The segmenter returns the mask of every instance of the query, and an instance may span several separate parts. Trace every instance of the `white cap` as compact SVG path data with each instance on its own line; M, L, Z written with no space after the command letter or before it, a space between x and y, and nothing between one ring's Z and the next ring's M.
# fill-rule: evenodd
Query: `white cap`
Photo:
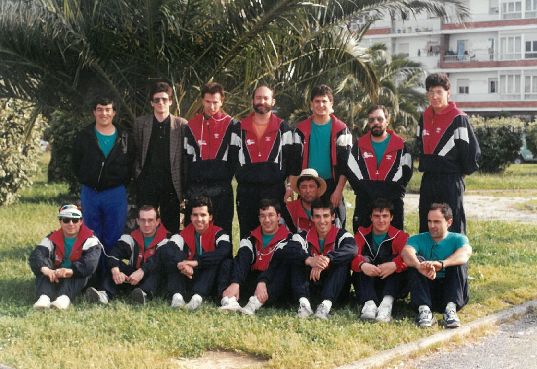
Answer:
M79 207L75 205L71 204L66 204L68 205L63 205L59 210L58 214L58 218L63 218L78 219L82 218L82 213Z

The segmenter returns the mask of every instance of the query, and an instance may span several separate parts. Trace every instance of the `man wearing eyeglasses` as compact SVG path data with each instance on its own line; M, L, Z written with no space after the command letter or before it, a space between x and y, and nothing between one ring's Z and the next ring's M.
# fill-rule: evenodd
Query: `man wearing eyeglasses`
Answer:
M173 89L167 82L157 82L151 87L150 96L150 102L153 110L152 114L139 117L134 122L134 138L136 150L135 173L137 193L136 200L138 207L148 204L154 205L160 209L162 222L170 232L177 233L179 229L180 203L182 196L181 180L184 127L187 123L185 119L170 114L170 108L173 102Z
M33 306L37 309L46 309L52 307L63 310L68 308L73 300L77 297L85 286L97 267L101 253L101 244L90 229L83 223L81 210L75 205L64 205L59 209L58 216L61 228L51 233L40 242L30 255L29 260L30 267L36 277L36 291L38 299Z
M448 203L453 213L453 220L450 228L451 232L466 233L466 221L463 204L463 194L465 189L464 176L474 172L479 168L480 147L467 115L457 107L455 103L449 101L451 84L445 73L436 73L428 76L426 80L427 97L429 101L429 106L425 111L420 120L417 135L417 140L419 152L419 171L424 173L421 181L419 202L420 232L428 231L427 217L432 203Z
M388 129L389 121L389 113L383 105L372 105L368 111L368 132L359 138L353 147L347 162L347 177L356 195L355 209L353 219L353 229L355 234L359 227L369 227L371 223L371 207L374 200L378 198L385 198L393 204L393 219L391 224L398 229L403 229L404 219L404 205L403 201L406 191L406 187L412 175L412 159L403 139L392 130Z

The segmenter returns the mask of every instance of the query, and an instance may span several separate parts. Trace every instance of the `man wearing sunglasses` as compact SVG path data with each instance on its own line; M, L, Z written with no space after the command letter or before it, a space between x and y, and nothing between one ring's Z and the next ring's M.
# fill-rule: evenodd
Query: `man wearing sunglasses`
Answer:
M46 309L52 307L63 310L68 308L72 302L80 293L97 267L101 252L101 244L90 229L83 224L82 213L76 205L64 205L59 209L58 216L60 223L60 229L52 232L40 242L30 255L29 262L31 268L36 277L36 290L38 299L33 306L37 309Z
M175 233L179 230L180 203L182 196L181 180L184 127L187 123L185 119L170 114L170 108L173 102L173 89L167 82L157 82L151 87L150 96L150 102L154 113L136 118L134 125L134 137L136 152L135 167L136 189L137 193L136 200L138 207L147 204L151 204L160 209L162 222L170 232Z
M398 229L403 229L404 217L404 205L403 201L406 191L406 187L412 175L412 159L403 139L392 130L388 129L389 117L387 109L381 105L373 105L368 111L368 132L359 138L353 147L347 162L347 177L356 195L355 211L353 217L353 230L355 234L359 227L369 227L371 223L371 207L374 200L378 198L385 198L393 204L393 219L391 224Z

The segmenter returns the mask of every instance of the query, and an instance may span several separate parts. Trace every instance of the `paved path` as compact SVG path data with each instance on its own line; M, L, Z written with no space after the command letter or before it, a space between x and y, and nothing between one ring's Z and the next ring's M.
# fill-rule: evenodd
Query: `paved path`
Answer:
M400 362L391 368L404 369L492 369L537 369L537 316L535 312L517 321L500 325L496 331L478 341L461 346L449 345L446 351L440 351L412 361Z
M517 209L515 205L527 202L532 199L536 199L537 197L509 197L489 196L465 194L464 199L465 211L467 219L490 220L517 221L537 224L537 213ZM409 212L418 212L419 195L415 194L407 194L405 197L405 210Z

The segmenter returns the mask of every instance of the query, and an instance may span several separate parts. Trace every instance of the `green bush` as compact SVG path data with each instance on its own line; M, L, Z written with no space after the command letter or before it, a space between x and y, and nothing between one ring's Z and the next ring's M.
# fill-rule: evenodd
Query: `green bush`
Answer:
M526 132L526 141L527 147L534 155L534 157L537 156L537 122L533 122L527 127Z
M34 115L34 109L28 104L18 100L10 99L0 99L0 205L7 205L15 201L18 196L18 192L23 188L32 184L31 177L34 175L38 168L40 150L39 143L45 123L44 119L39 115ZM29 129L32 125L34 129Z

